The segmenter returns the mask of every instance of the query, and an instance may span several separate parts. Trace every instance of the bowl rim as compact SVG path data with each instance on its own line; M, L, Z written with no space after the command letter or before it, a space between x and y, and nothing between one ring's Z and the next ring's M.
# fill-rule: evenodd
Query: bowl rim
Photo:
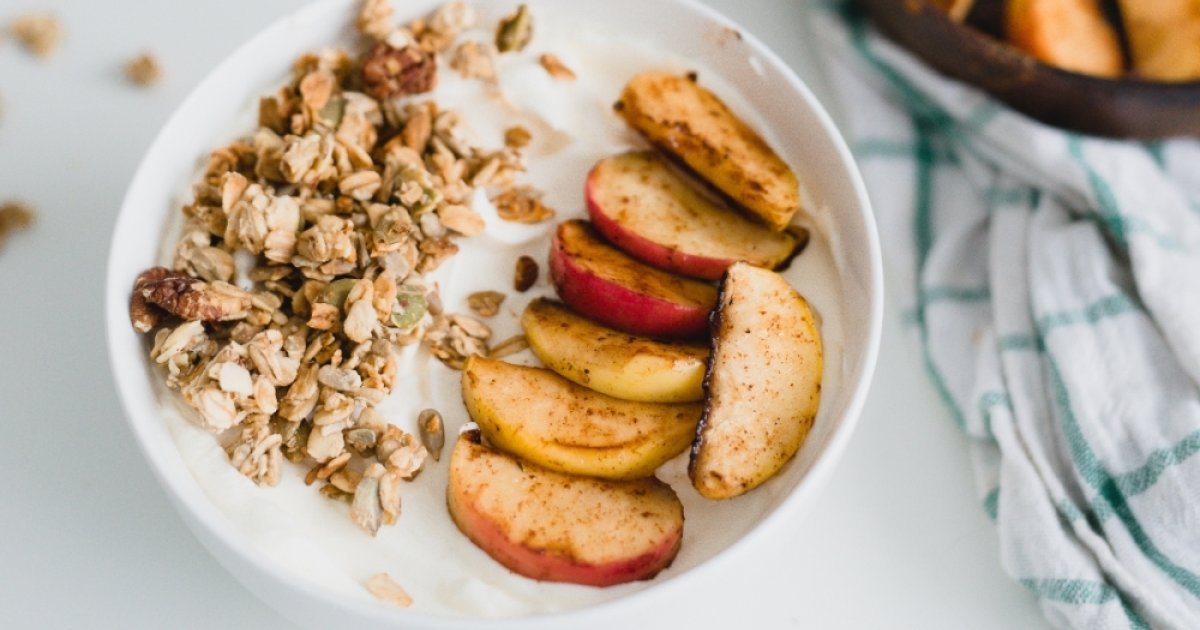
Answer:
M282 15L232 50L198 82L164 122L134 171L111 234L105 284L106 342L110 370L126 420L150 468L184 522L212 557L258 598L273 607L213 546L222 547L250 569L273 578L289 590L336 610L369 618L376 623L434 628L456 628L482 626L490 628L528 628L533 624L549 627L628 609L670 590L682 589L728 560L744 547L758 543L795 516L801 505L814 498L841 459L859 421L875 371L881 341L884 300L882 257L878 230L865 184L853 155L830 114L794 70L752 33L699 0L653 0L694 14L714 24L736 30L750 50L766 64L777 68L792 94L804 101L835 149L837 162L848 177L859 211L867 246L867 276L863 279L864 293L868 296L867 337L858 358L861 370L858 380L845 386L852 388L843 418L810 468L780 503L742 536L689 571L636 592L607 601L565 611L496 618L464 617L413 612L369 600L354 600L291 574L242 538L211 501L193 501L183 481L167 476L169 460L180 457L177 451L159 452L152 448L149 431L144 428L130 375L117 340L127 332L129 278L119 276L118 237L125 231L124 226L134 220L134 196L148 175L149 161L166 141L164 131L177 125L181 115L221 76L234 70L239 58L294 20L301 20L310 14L323 14L352 0L319 0Z

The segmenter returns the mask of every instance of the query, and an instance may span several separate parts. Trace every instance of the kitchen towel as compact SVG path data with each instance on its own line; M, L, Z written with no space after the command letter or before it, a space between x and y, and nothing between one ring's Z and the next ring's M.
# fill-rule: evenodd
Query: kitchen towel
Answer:
M849 140L863 172L880 225L889 287L920 343L926 371L953 418L967 435L983 510L996 522L1004 571L1036 595L1049 622L1063 628L1200 628L1200 142L1191 139L1152 143L1092 138L1048 127L1006 108L980 91L941 76L875 32L851 3L825 1L816 4L808 29L825 58L824 68L846 115Z

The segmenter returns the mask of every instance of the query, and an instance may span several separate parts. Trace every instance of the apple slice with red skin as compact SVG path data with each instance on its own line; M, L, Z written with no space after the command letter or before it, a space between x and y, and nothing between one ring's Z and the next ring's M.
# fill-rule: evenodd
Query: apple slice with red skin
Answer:
M631 334L664 338L695 338L706 335L709 315L716 303L718 291L711 285L665 272L635 260L609 244L585 221L573 220L560 224L553 238L550 257L550 272L559 297L578 313L605 325Z
M620 332L596 323L575 313L564 304L543 298L530 302L522 316L522 325L531 350L548 367L569 380L598 392L623 400L658 403L699 402L704 399L703 383L709 351L709 346L696 343L666 342Z
M602 159L589 173L585 193L589 214L596 229L612 243L633 257L666 271L706 280L719 280L730 265L739 260L773 270L790 259L802 245L801 240L789 233L776 231L754 222L708 197L682 177L662 158L651 152L631 152Z
M447 498L449 513L460 530L482 550L513 572L538 580L604 586L652 578L671 563L681 546L683 525L683 506L670 486L653 477L631 481L610 481L557 473L517 459L482 444L480 432L473 430L461 434L451 454Z

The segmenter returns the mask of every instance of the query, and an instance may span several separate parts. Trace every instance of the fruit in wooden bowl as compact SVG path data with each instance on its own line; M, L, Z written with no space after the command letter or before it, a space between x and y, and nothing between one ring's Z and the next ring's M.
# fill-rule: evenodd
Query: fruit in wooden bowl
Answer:
M608 479L633 479L651 476L659 466L687 449L693 438L701 410L700 403L662 404L631 402L610 397L573 383L549 370L521 366L473 356L465 367L461 382L463 400L471 417L491 444L523 459L557 471Z
M697 189L660 157L650 152L630 152L601 160L590 172L586 187L586 197L589 214L596 229L615 245L630 255L655 267L683 275L718 281L732 262L745 261L762 267L775 268L789 260L802 245L801 239L788 232L778 232L751 221Z
M696 338L706 333L709 314L716 302L717 291L710 285L655 269L628 256L605 242L590 225L583 221L571 220L561 224L554 235L550 256L550 269L553 282L561 299L579 313L608 326L637 335L670 338Z
M1188 34L1200 32L1200 16L1170 18L1162 6L1194 0L1165 0L1161 6L1159 1L1133 0L1119 2L1132 57L1129 72L1118 77L1092 76L1054 66L1005 41L1010 18L1008 0L975 0L969 11L960 11L961 19L955 19L931 0L856 0L885 34L946 75L981 88L1017 110L1050 125L1094 135L1148 139L1200 134L1200 38ZM1057 30L1078 23L1091 30L1089 48L1108 37L1095 35L1095 19L1076 17L1049 25ZM1016 36L1019 41L1049 27L1025 27L1017 19L1017 28L1033 29ZM1077 6L1081 3L1056 0L1063 7ZM1176 33L1168 44L1164 33Z
M722 285L720 302L714 318L713 350L707 376L708 397L692 451L689 472L694 486L705 498L726 499L748 492L774 475L796 454L812 426L819 406L823 371L823 348L815 317L806 300L777 273L742 263L731 266Z
M663 403L694 402L703 400L703 381L709 350L706 345L678 342L664 342L628 334L605 327L574 313L563 304L542 298L529 304L522 316L522 326L531 349L545 365L567 379L601 393L631 401Z
M609 481L566 475L527 463L483 445L478 431L461 434L451 454L447 499L450 515L461 531L482 550L512 571L534 579L599 586L649 579L670 564L680 548L684 521L682 505L671 487L652 477L631 481Z
M1067 70L1100 77L1117 77L1125 71L1118 34L1105 19L1099 6L1094 0L1009 0L1006 9L1006 31L1009 41L1038 59Z

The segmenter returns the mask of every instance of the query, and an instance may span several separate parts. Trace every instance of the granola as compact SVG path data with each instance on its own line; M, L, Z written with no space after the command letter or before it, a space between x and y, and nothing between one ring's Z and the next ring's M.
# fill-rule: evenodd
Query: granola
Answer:
M62 27L57 17L51 13L30 13L16 17L10 23L8 29L16 41L22 45L29 53L41 58L46 58L52 55L57 49L62 37Z
M468 79L473 78L490 81L496 78L494 57L497 51L492 45L468 40L457 47L451 62L451 68L459 72L462 77Z
M403 588L387 573L381 573L370 576L365 585L368 590L380 600L404 608L411 606L413 600Z
M498 343L489 351L488 358L497 360L505 358L523 351L529 348L529 343L527 338L524 334L513 336Z
M437 287L424 278L460 250L459 240L480 234L487 226L471 204L478 188L503 197L524 167L518 148L485 149L470 141L457 115L430 98L409 99L436 87L439 55L454 55L457 36L475 22L474 13L463 3L446 4L425 19L394 27L389 2L367 0L355 25L372 46L359 60L338 49L304 55L294 63L289 83L260 101L255 132L213 152L183 212L184 223L170 267L149 268L135 280L130 301L131 325L151 338L150 359L165 371L167 383L193 411L194 422L221 436L232 466L259 485L279 484L285 460L306 467L305 480L324 496L348 503L350 518L371 536L400 517L402 484L417 478L430 456L437 461L445 441L441 415L428 409L417 420L420 439L397 427L374 408L397 386L399 348L421 342L445 365L460 370L469 356L488 356L492 329L476 318L444 312ZM157 66L148 55L130 64L131 80L153 80ZM496 313L504 295L487 296L477 310ZM235 261L252 261L241 271Z
M501 53L518 52L524 49L532 39L533 33L533 20L527 5L523 4L518 7L516 12L504 18L498 26L495 39L497 48Z
M532 140L532 135L526 127L519 126L515 126L506 130L505 135L505 145L514 149L521 149L527 147Z
M136 86L147 87L155 84L162 78L162 69L156 58L149 53L142 53L133 58L126 63L124 69L127 79Z
M515 187L506 190L492 199L500 218L507 221L530 224L543 222L552 219L555 215L554 210L543 204L541 200L541 194L532 188L524 187Z
M441 416L436 410L428 409L422 411L418 419L418 428L422 444L435 461L439 461L445 442L444 424Z
M538 264L534 259L525 255L521 255L516 262L514 272L514 289L519 292L524 292L529 290L536 283L540 272Z
M499 311L500 307L506 298L505 294L494 291L480 291L468 295L468 306L474 311L484 317L494 317Z
M556 79L568 81L574 81L577 75L555 55L551 53L544 53L539 58L539 62L549 75Z
M436 57L415 44L397 48L386 42L380 42L365 58L362 65L362 80L367 94L379 100L384 100L399 96L413 95L431 91L436 86L437 66Z
M0 248L2 248L9 235L15 232L27 229L33 225L36 215L33 208L21 202L11 201L0 204Z

